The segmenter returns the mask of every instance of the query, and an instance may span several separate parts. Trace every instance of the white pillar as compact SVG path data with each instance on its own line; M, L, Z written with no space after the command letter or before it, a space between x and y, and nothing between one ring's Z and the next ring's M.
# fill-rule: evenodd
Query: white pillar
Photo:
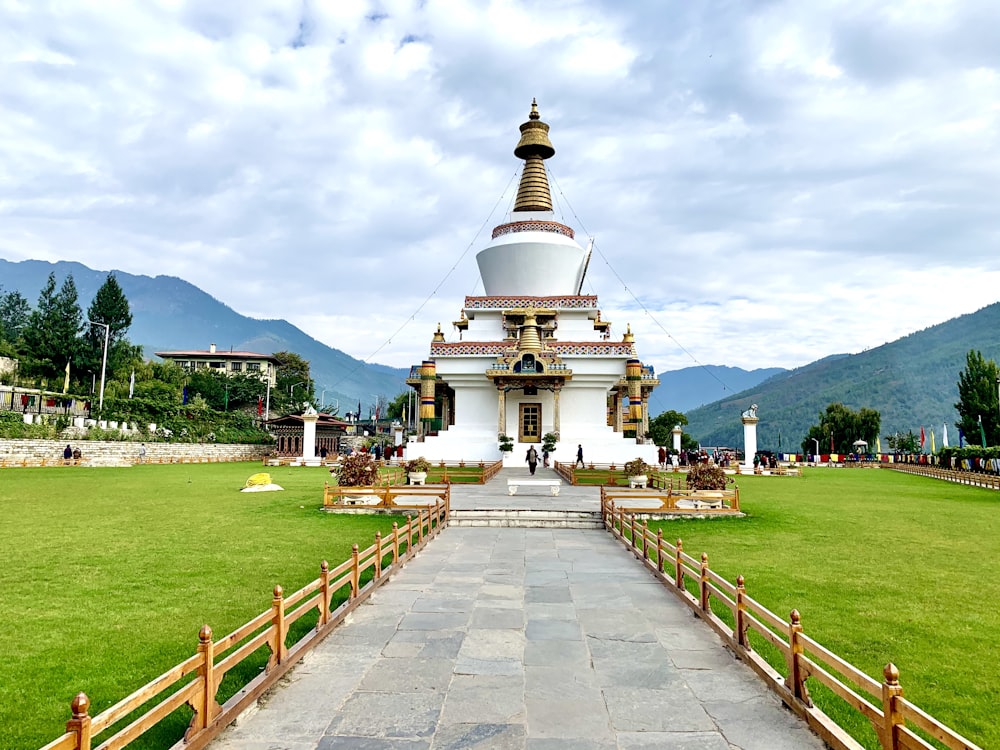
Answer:
M758 417L742 416L741 420L744 426L744 451L745 455L742 467L744 469L753 470L753 459L757 451L757 443L756 426L759 421Z
M679 453L681 449L681 445L682 429L680 425L676 425L672 430L673 442L673 450L675 453Z
M302 457L303 461L310 461L316 459L316 429L318 418L318 414L314 411L305 413L301 416L304 430L303 437L303 453Z

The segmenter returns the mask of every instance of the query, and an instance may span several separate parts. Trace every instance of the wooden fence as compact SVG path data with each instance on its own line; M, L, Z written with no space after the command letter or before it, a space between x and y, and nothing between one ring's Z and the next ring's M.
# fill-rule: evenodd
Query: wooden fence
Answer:
M883 464L883 468L889 468L899 472L915 474L966 485L996 490L1000 490L1000 476L981 472L957 470L928 465L898 463L900 464Z
M440 501L433 508L422 510L403 527L393 524L392 534L384 538L377 532L374 543L362 551L354 544L352 557L331 570L323 560L318 578L287 597L279 585L274 588L271 607L221 639L215 640L208 624L200 630L197 653L93 718L89 714L89 698L81 692L71 702L72 717L67 723L66 733L40 750L114 750L125 747L186 703L195 711L182 745L186 750L202 748L275 683L311 648L325 637L435 535L446 525L446 507ZM218 702L218 690L224 677L263 647L270 653L264 672L248 682L221 706ZM294 644L288 645L289 628L302 617L317 611L318 624ZM338 592L347 592L343 603L331 609ZM94 738L107 731L114 732L94 746Z
M603 508L607 503L612 511L617 510L626 514L671 513L691 513L721 515L734 515L740 513L740 498L738 486L731 490L694 490L676 489L669 485L666 490L655 488L644 489L612 488L601 486L601 502ZM647 507L633 504L642 500L660 502L660 507Z
M335 485L324 483L323 506L326 510L344 507L379 509L393 511L425 509L439 502L443 505L446 522L450 516L450 484L407 486L409 485L386 485L358 487Z
M918 730L950 750L982 750L904 698L897 667L890 663L885 666L881 683L867 675L805 634L798 611L792 610L787 622L747 595L742 575L734 585L710 569L706 553L699 560L685 553L680 539L675 546L664 541L661 530L650 532L647 521L640 524L634 516L611 508L610 503L602 503L602 516L607 529L633 552L654 575L711 627L741 659L757 672L790 709L803 718L829 746L838 750L863 750L863 746L813 703L809 691L809 680L824 686L868 720L884 750L936 750L937 746L919 734ZM783 673L774 668L752 648L751 634L776 648L784 660ZM714 613L712 603L717 602L727 611L732 627Z

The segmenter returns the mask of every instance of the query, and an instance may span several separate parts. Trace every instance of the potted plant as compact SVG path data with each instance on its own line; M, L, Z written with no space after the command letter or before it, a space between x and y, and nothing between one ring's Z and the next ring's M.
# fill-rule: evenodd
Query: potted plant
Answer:
M405 467L408 477L409 484L414 485L423 485L426 481L427 473L431 467L430 462L422 456L408 461L407 460Z
M514 446L514 440L505 434L499 434L498 439L500 452L507 453L512 451Z
M623 469L629 483L630 487L638 486L645 488L648 481L648 477L647 472L651 469L642 458L636 458L625 463Z
M710 490L714 491L725 490L727 483L734 481L727 476L722 468L713 464L699 463L693 465L687 473L686 482L688 489L695 490Z
M342 460L337 475L340 486L374 486L378 481L378 466L371 454L358 452L347 456Z

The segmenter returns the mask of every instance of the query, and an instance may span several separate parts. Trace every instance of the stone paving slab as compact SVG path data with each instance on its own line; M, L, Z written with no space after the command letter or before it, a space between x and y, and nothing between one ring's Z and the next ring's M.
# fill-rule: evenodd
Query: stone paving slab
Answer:
M337 750L490 748L520 750L643 750L650 747L684 750L822 750L823 744L720 641L606 532L587 530L449 527L297 665L256 711L249 712L210 746L216 750Z

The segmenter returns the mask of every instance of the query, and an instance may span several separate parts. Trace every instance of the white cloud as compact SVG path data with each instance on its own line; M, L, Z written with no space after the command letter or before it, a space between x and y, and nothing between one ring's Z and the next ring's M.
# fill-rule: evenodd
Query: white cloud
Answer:
M857 351L997 301L1000 174L1000 53L992 38L1000 7L972 0L929 3L725 3L492 0L358 0L321 3L262 0L237 3L4 4L0 18L0 257L70 259L103 269L182 276L247 315L287 318L327 344L400 367L420 360L439 320L449 336L464 295L481 291L474 256L510 205L508 187L518 163L511 152L533 96L552 129L557 203L567 223L598 238L587 287L598 294L618 336L631 321L644 359L662 370L703 362L753 367L800 365L835 352Z

